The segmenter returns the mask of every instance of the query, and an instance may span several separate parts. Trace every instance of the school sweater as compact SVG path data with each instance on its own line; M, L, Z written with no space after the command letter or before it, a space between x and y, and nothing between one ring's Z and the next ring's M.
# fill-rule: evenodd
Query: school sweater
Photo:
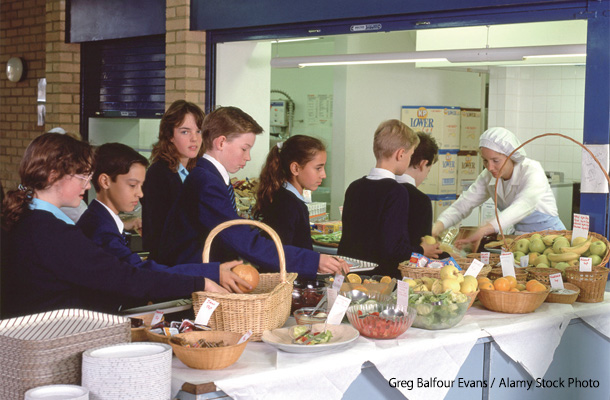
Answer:
M407 190L409 194L409 204L408 217L409 235L412 246L418 250L418 253L423 254L423 249L420 245L422 236L431 235L432 222L432 204L430 198L425 194L419 190L416 186L409 183L401 183Z
M261 209L262 221L267 224L277 232L283 244L291 245L312 250L313 246L310 232L309 213L306 204L288 189L281 187L274 195L272 202Z
M401 274L397 268L399 263L410 258L412 252L422 250L419 246L412 245L409 235L408 215L409 205L409 195L407 189L393 179L386 178L377 180L372 180L364 177L351 183L346 192L342 217L343 231L337 254L380 264L372 273L400 278Z

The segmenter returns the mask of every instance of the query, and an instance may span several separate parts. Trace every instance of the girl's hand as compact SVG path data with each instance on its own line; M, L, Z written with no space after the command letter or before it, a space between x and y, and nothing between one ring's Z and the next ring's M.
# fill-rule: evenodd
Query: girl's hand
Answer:
M232 268L243 263L242 261L230 261L232 262L227 262L220 265L219 275L220 285L224 288L230 292L237 293L243 293L236 284L239 284L250 289L252 289L251 285L249 284L243 279L233 272L232 273Z
M205 291L207 291L217 293L229 293L228 291L216 283L212 280L205 278Z
M321 254L320 259L318 271L319 273L328 274L345 273L345 274L349 273L349 266L346 261L338 257L325 254Z
M129 219L125 221L123 221L124 223L124 230L126 231L135 232L139 234L141 237L142 233L142 220L139 218L132 218L134 219Z

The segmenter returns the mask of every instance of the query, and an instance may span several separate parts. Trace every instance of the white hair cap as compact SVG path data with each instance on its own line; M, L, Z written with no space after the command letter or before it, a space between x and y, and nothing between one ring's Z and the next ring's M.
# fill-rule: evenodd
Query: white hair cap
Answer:
M59 127L55 127L48 131L48 133L54 133L65 134L66 132L63 128Z
M507 129L500 127L494 127L487 130L480 136L479 143L479 147L484 147L501 154L507 156L522 144L517 137ZM526 156L526 151L522 148L512 155L511 159L517 163L522 162Z

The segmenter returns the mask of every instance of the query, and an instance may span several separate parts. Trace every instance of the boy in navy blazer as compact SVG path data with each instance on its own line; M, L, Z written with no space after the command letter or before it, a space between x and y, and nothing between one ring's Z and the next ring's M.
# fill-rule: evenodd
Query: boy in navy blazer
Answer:
M77 223L85 235L101 247L121 260L139 268L144 268L152 270L194 276L203 276L215 282L206 283L206 290L227 292L214 283L219 283L228 290L234 291L235 280L241 284L249 285L231 271L232 267L241 263L236 261L220 265L216 263L203 264L199 263L194 263L171 266L163 265L151 260L142 260L138 254L132 252L123 234L123 224L119 216L119 212L132 212L143 194L141 190L148 162L145 158L133 149L120 143L109 143L100 146L96 152L96 168L92 178L92 182L96 190L97 198L91 202L88 208Z
M240 218L236 210L234 193L229 174L237 172L250 160L250 150L254 144L256 135L262 133L263 129L252 117L237 107L219 107L205 117L203 125L204 156L198 160L196 166L186 178L182 192L167 218L163 235L164 239L159 250L159 261L166 263L201 262L203 245L211 230L222 222ZM231 227L222 231L212 244L211 259L225 261L239 256L259 266L262 271L279 271L279 262L277 250L273 242L247 226L241 225ZM334 273L348 270L347 264L342 260L319 254L313 251L284 245L288 272L296 272L309 278L315 278L317 270L323 273Z

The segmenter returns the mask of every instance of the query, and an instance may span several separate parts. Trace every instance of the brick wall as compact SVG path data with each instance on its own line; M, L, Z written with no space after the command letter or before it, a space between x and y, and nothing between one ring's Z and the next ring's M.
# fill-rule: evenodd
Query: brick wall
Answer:
M79 132L80 64L80 45L65 44L65 0L1 0L0 5L0 60L1 64L0 81L0 177L4 190L14 189L19 182L18 167L24 151L31 140L51 128L58 126L72 132ZM21 82L9 82L5 74L6 62L11 57L21 57L25 65L25 73ZM47 80L46 124L38 127L37 105L37 95L38 81L41 77Z
M176 100L183 99L196 103L203 109L205 104L205 32L190 31L190 0L167 0L166 5L166 90L165 97L166 107Z

